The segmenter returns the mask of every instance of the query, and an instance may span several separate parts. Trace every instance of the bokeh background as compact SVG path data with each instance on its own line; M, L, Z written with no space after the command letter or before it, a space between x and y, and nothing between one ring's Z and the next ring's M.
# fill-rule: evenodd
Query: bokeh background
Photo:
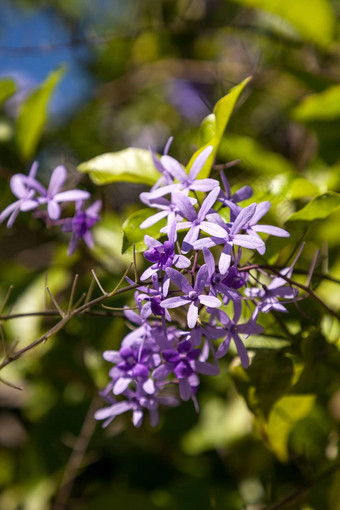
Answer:
M107 290L115 286L132 257L121 253L123 220L139 208L138 195L145 186L117 183L97 188L88 177L77 173L77 165L102 153L118 151L130 146L162 151L169 136L175 136L170 153L185 164L197 147L198 125L223 95L248 76L253 76L237 105L219 149L217 165L240 159L227 175L235 188L245 184L253 185L255 200L272 200L271 222L286 226L293 234L287 248L279 239L268 242L267 262L279 263L304 239L307 243L299 262L297 279L303 283L317 249L320 253L312 284L325 304L339 311L340 286L323 276L340 277L339 236L340 208L340 50L339 27L340 1L336 0L49 0L2 0L0 7L0 206L2 211L13 199L7 182L14 173L27 171L34 158L40 162L39 175L46 183L53 168L60 163L67 165L71 183L89 190L104 203L101 221L95 229L96 247L91 251L82 247L71 257L66 257L68 238L56 229L48 229L37 219L22 213L11 231L1 225L1 264L0 297L3 302L10 285L15 285L2 314L31 312L54 308L44 292L46 281L61 305L66 306L74 274L80 274L77 295L87 291L93 267ZM119 418L105 431L93 419L93 411L102 405L97 391L107 383L108 364L101 359L102 350L117 348L127 330L123 317L77 317L54 337L6 367L0 376L23 389L0 385L0 508L5 510L86 509L204 509L253 510L281 508L308 510L340 510L339 437L340 405L340 361L339 322L313 299L307 298L282 319L273 315L263 318L266 336L252 345L255 356L247 374L231 354L225 362L220 376L202 382L199 397L201 412L198 416L190 403L162 414L160 426L152 430L146 422L140 430L133 429L128 416ZM2 322L2 349L23 348L52 326L55 319L37 316ZM328 193L325 207L318 205L305 221L293 222L289 218L317 195ZM113 307L129 303L128 295L112 301Z

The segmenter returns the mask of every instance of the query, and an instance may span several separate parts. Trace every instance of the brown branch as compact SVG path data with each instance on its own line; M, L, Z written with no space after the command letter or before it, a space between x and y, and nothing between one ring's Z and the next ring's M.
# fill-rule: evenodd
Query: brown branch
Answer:
M127 274L131 267L131 263L114 290L90 301L72 310L50 329L36 340L25 347L9 355L10 354L5 355L5 358L0 365L0 370L30 350L44 342L61 330L72 318L86 312L92 307L100 304L107 299L130 291L141 285L139 282L119 289Z

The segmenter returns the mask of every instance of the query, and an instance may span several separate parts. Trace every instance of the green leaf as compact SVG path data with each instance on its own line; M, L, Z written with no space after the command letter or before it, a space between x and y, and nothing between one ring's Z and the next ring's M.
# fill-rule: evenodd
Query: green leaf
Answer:
M289 198L294 200L305 197L310 197L315 195L319 192L319 188L316 185L305 178L299 177L292 182L289 189Z
M205 146L211 140L215 137L216 133L216 118L214 113L212 113L205 117L201 123L200 127L199 128L198 139L198 143L199 147Z
M259 143L251 137L236 135L233 134L223 139L219 150L219 154L221 158L230 160L237 159L241 159L242 166L251 172L263 176L264 174L269 175L284 174L294 172L294 166L284 157L281 154L270 151L266 149Z
M288 395L280 399L272 408L266 428L266 434L269 445L280 461L285 462L289 460L288 445L289 436L296 423L307 416L313 408L315 400L315 395Z
M62 67L49 74L45 81L31 94L21 106L16 124L16 140L19 151L22 157L26 160L31 158L34 154L41 137L47 118L48 110L48 106L55 88L62 78L66 70Z
M298 32L302 38L321 46L326 46L330 44L333 38L335 26L335 18L329 0L232 0L237 3L246 6L265 10L274 14L288 21Z
M335 85L319 93L311 94L304 98L297 107L293 110L292 114L294 119L301 122L318 121L328 121L340 118L340 85Z
M192 156L187 166L187 170L189 171L194 161L201 152L209 145L213 145L213 150L199 174L199 178L206 178L210 173L213 162L226 127L236 103L241 93L251 78L250 76L239 84L231 89L229 93L218 101L215 106L212 114L208 115L202 122L199 132L199 145L203 144Z
M137 148L129 148L118 152L102 154L90 160L79 165L78 171L88 173L95 184L100 185L121 181L125 182L140 183L152 185L159 179L160 175L155 168L153 162L151 154L149 150Z
M294 213L288 218L287 222L301 221L306 222L310 222L326 218L334 212L340 207L340 193L328 192L323 194L316 197L304 207L300 210Z
M12 95L13 95L16 90L16 86L14 81L13 80L8 78L3 78L5 79L0 80L0 106L5 101Z
M122 226L123 232L124 233L123 240L122 253L133 253L133 245L135 245L136 252L143 252L146 248L144 241L144 236L147 235L157 239L163 234L159 230L164 226L167 220L163 220L155 225L146 229L141 229L140 224L149 217L155 213L154 209L147 208L138 211L129 216Z

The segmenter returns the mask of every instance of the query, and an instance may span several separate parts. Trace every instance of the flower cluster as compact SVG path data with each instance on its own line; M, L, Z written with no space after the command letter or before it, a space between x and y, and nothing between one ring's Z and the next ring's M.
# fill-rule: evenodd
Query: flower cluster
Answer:
M93 239L90 229L99 219L99 213L101 206L100 200L95 202L89 207L84 210L84 201L90 198L90 193L86 191L77 189L62 191L65 182L67 177L67 172L64 166L57 166L52 173L48 187L44 187L36 178L38 167L38 163L34 162L30 170L28 176L20 173L13 175L10 181L10 188L17 200L4 209L0 215L0 223L7 219L7 227L12 227L19 212L32 211L39 210L39 216L43 218L48 225L60 225L64 232L72 232L72 237L69 245L68 254L71 255L74 251L81 238L89 247L93 247ZM61 218L62 204L69 202L75 202L75 215L71 218Z
M256 252L263 254L266 248L265 241L258 233L288 238L289 233L280 228L258 223L271 207L267 201L242 207L240 203L252 196L252 189L247 185L232 194L226 177L222 172L220 181L211 178L199 179L199 174L212 150L210 145L198 155L188 174L180 163L166 153L159 159L153 156L155 166L160 173L160 178L150 191L141 194L142 203L157 211L140 225L146 228L166 218L166 225L159 229L164 236L161 241L146 235L144 257L151 264L140 277L143 283L135 293L136 311L127 308L124 315L132 325L132 331L123 339L120 350L104 351L104 359L111 362L110 381L102 395L110 405L97 411L95 417L107 425L118 415L132 410L134 426L141 426L144 412L149 412L151 425L158 424L158 410L160 404L171 406L192 399L198 410L196 396L201 374L216 375L219 371L218 360L227 355L231 342L235 344L242 366L246 369L251 361L243 339L264 330L258 323L259 315L273 310L287 312L284 304L295 299L298 292L286 283L293 267L284 269L281 274L273 277L263 271L266 284L256 279L241 261Z

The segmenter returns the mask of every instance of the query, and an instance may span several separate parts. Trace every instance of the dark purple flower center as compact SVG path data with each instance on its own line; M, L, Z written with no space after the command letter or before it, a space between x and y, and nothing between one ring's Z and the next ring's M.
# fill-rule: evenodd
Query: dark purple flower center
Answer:
M245 277L236 269L237 268L233 266L231 267L230 267L226 277L223 279L223 283L228 287L235 289L238 289L245 285L246 281L246 277Z
M72 223L72 229L78 237L83 237L90 228L96 223L97 219L93 217L89 216L83 211L78 211L73 218Z
M150 262L156 263L159 268L163 269L172 264L172 259L175 253L174 245L175 244L169 241L165 241L164 245L158 246L144 252L144 257Z
M189 299L194 300L198 299L197 298L197 292L195 291L190 291L188 295Z
M140 363L138 363L133 367L132 372L133 377L140 377L144 379L147 379L149 374L148 368L144 365Z
M165 315L165 310L164 308L160 306L160 304L162 301L163 300L159 297L154 297L150 299L151 305L151 310L153 314L157 316L161 316Z
M178 363L177 364L174 370L174 373L178 379L184 378L188 377L193 374L193 370L188 362L185 358Z

